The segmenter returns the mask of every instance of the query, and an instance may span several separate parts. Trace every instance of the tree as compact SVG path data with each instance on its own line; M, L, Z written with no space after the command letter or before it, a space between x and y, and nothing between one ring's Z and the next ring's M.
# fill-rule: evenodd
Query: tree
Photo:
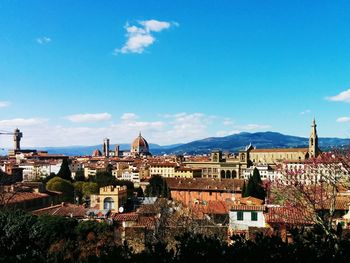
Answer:
M269 199L269 203L276 204L295 209L299 213L307 220L313 223L329 237L334 238L335 234L334 227L335 229L334 221L337 199L337 193L340 188L349 189L350 183L349 179L350 165L350 157L349 153L344 154L334 153L324 153L316 158L311 158L303 163L301 167L295 168L288 168L288 163L279 169L283 176L282 179L271 183Z
M74 193L74 188L73 184L69 181L56 176L47 182L46 187L48 190L62 192L63 196L63 201L73 201Z
M244 195L242 196L246 197L250 196L258 198L262 200L264 200L266 196L266 193L264 188L262 182L259 171L257 168L254 168L253 173L253 175L249 177L248 183L245 189Z
M99 188L97 184L98 183L90 182L84 182L82 188L82 193L84 198L90 197L90 195L97 194L99 193Z
M86 177L85 179L84 171L80 170L76 172L75 175L74 180L77 181L85 181Z
M0 212L0 262L38 262L42 257L42 251L40 247L37 242L39 237L38 232L36 226L37 219L29 214L19 210L10 210L2 209Z
M146 190L146 192L145 190L147 196L156 197L162 197L169 198L170 196L170 191L167 185L166 181L162 176L158 175L153 175L155 176L152 176L149 182L149 185L147 185Z
M110 185L115 185L116 183L116 179L111 173L105 172L97 172L96 175L89 178L90 181L93 182L97 183L97 184L99 188L102 187Z
M61 167L58 173L57 172L57 176L61 177L63 179L71 181L72 180L71 173L69 166L68 161L65 157L62 161Z

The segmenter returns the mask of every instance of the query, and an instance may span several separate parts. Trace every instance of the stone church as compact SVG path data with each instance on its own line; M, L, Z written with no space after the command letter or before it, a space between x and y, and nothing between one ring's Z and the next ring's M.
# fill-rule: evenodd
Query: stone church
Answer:
M239 151L239 153L234 155L229 155L224 158L222 152L218 150L212 152L210 160L206 162L184 162L185 166L191 168L198 168L202 169L202 177L209 178L240 178L244 170L250 166L259 164L274 165L287 161L300 162L312 157L317 157L321 152L318 146L317 126L314 119L311 126L311 131L309 139L309 146L306 148L283 148L261 149L257 149L250 145L243 150Z

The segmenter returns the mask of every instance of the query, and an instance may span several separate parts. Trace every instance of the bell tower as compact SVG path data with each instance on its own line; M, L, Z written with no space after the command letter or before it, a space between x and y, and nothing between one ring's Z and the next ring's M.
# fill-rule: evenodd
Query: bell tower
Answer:
M318 138L317 131L316 126L317 128L316 122L314 117L311 127L311 131L309 141L309 153L310 157L317 157L320 152L319 148L318 147Z

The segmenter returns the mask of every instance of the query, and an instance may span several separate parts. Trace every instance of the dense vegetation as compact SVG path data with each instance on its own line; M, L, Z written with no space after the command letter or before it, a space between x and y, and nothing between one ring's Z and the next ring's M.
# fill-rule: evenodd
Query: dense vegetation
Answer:
M248 241L240 236L233 236L233 244L229 245L215 237L207 237L193 233L186 233L176 238L177 244L175 249L167 250L167 244L160 242L148 244L143 252L135 253L127 244L119 245L114 243L113 227L105 223L100 223L93 221L79 222L71 218L47 216L36 217L21 211L0 210L0 262L175 262L213 262L217 263L224 262L304 262L350 262L350 237L339 233L330 237L318 229L308 230L294 230L293 234L295 242L291 243L284 242L279 236L264 236L258 233L254 239Z
M253 175L249 177L247 185L244 183L242 191L243 195L243 197L249 197L249 196L257 198L263 200L265 200L266 194L261 178L259 170L256 168L254 168L253 173Z

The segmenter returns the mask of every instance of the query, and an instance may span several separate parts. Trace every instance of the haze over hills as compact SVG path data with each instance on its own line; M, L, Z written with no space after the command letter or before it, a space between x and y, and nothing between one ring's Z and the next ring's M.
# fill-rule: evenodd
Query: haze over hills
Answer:
M178 144L163 146L156 144L149 144L151 153L155 155L166 154L201 154L208 153L215 149L219 149L225 151L236 152L248 145L251 144L257 148L281 148L304 147L308 147L308 138L286 135L276 132L260 132L254 133L242 132L242 133L221 137L212 137L183 144ZM50 153L59 153L69 155L91 155L92 151L96 149L102 149L102 145L96 145L92 146L78 146L56 147L41 147L37 150L46 150ZM319 138L319 145L322 150L327 150L336 147L344 147L350 144L350 139L336 138ZM130 150L130 144L120 144L120 150ZM111 143L111 150L115 146Z

